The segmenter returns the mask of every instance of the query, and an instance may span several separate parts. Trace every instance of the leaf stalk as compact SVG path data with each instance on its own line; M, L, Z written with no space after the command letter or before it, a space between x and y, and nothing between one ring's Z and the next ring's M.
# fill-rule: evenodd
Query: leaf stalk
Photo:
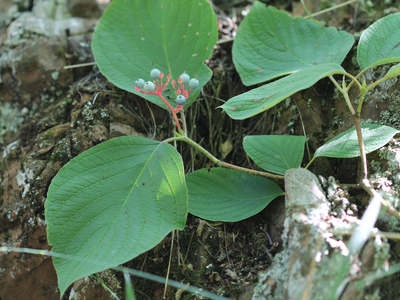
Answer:
M185 135L182 136L178 136L166 139L166 140L162 141L168 143L175 141L181 141L185 142L196 149L208 158L215 164L220 167L227 168L247 173L262 177L269 178L277 180L283 180L285 176L276 174L249 169L231 164L222 161L218 159L214 156L208 151L200 145Z

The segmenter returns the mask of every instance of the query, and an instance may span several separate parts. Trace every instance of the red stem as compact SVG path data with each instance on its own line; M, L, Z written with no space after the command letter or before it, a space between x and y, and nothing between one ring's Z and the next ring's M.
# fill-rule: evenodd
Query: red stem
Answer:
M161 93L156 94L160 97L169 108L171 111L179 132L180 132L181 134L182 130L180 126L180 124L177 117L176 112L177 110L172 107L165 99L162 95Z

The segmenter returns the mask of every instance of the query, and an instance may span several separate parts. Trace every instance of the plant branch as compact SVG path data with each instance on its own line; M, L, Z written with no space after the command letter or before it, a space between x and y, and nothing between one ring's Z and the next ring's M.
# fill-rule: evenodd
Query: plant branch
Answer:
M362 138L362 134L360 121L360 117L358 113L357 113L355 114L354 114L356 129L358 141L360 149L360 153L362 165L362 171L363 177L361 181L368 180L367 162L365 148L364 142Z
M352 114L354 115L356 112L353 107L348 96L347 91L343 90L343 89L333 77L332 75L329 75L329 77L334 84L338 89L344 96L344 98Z
M357 108L357 113L359 117L361 114L362 106L364 98L366 91L364 87L361 91L361 93L359 99L358 107Z
M351 87L353 83L356 83L360 90L362 90L362 86L360 82L358 81L358 77L354 77L354 76L346 72L345 75L346 76L352 79L352 80L347 87L345 91L346 92L348 92Z
M362 180L360 184L360 185L371 197L378 196L379 196L381 203L387 209L387 213L390 215L395 217L400 220L400 212L390 205L387 201L382 198L376 190L372 188L369 182L369 180Z
M399 75L394 75L392 76L386 77L386 76L378 80L365 88L365 90L366 92L377 85L378 85L384 81L393 77L397 77Z
M387 77L386 76L375 82L369 86L365 88L365 92L366 92L372 88L386 80L391 78L394 77L398 76L399 75L395 75ZM361 77L365 72L374 67L376 67L375 64L374 66L370 66L363 70L356 76L353 78L357 79ZM353 83L353 81L349 86L350 89L350 87Z
M267 178L277 179L281 180L285 177L282 175L275 174L249 169L224 162L218 159L200 145L193 141L193 140L186 136L176 136L178 137L173 137L165 140L162 142L170 143L168 142L179 141L183 141L190 145L199 151L204 155L209 158L212 162L218 166L235 170Z
M180 112L180 116L182 123L183 131L186 136L187 133L187 126L184 112L182 109Z
M362 106L362 102L365 94L365 89L361 86L360 90L361 94L357 111L355 111L353 107L349 98L348 91L349 87L346 87L345 82L343 82L343 88L339 85L337 81L336 81L331 74L329 77L331 80L343 95L346 102L355 120L357 136L360 149L360 153L362 165L362 172L363 176L362 180L367 180L368 176L367 169L367 162L364 141L363 143L362 135L360 119L360 114ZM354 77L352 82L356 81L359 85L359 83ZM350 74L347 75L351 76Z

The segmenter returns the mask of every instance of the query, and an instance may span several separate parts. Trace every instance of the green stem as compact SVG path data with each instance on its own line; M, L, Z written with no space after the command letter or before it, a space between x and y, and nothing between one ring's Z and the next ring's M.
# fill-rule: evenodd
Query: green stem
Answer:
M386 77L386 76L383 78L374 83L369 86L365 88L365 92L366 92L372 88L386 80L396 76L398 75L392 75L394 76ZM376 66L370 66L360 72L357 76L354 77L355 80L356 78L358 83L358 78L359 78L367 71ZM348 87L348 89L350 88L353 83L354 82L351 82ZM350 74L347 76L352 77Z
M353 83L356 83L358 86L360 90L362 90L362 86L360 82L358 81L358 77L354 77L354 76L346 72L345 75L346 76L352 79L352 80L347 87L345 91L346 92L348 92L351 87Z
M318 21L317 21L309 11L304 3L304 0L301 0L301 2L305 11L309 17L311 19L316 23L323 28L325 27Z
M378 85L384 81L393 77L395 77L399 75L394 75L392 76L386 77L386 76L373 83L365 88L365 92L366 92L377 85Z
M348 93L346 92L344 92L343 95L346 102L347 103L352 114L353 115L357 114L356 113L356 112L351 104Z
M349 98L348 91L348 87L342 88L332 76L328 76L343 95L346 102L355 120L357 136L360 149L360 153L362 165L362 172L363 176L362 180L367 180L368 176L367 167L367 162L364 141L363 143L362 135L360 119L360 114L363 100L366 89L361 86L360 91L361 91L361 95L359 100L359 104L356 112L354 109ZM352 82L360 82L354 78Z
M187 126L184 112L182 109L180 112L180 116L181 118L182 124L184 135L188 134L187 133Z
M361 111L364 98L366 90L363 88L361 91L360 98L359 96L359 101L357 109L357 113L360 117L361 114Z
M199 151L208 158L215 164L220 167L227 168L255 175L267 178L277 179L281 180L284 179L284 176L265 172L258 171L241 167L224 162L220 160L213 156L213 155L200 145L193 141L193 140L186 136L176 136L178 137L174 137L164 140L163 142L169 143L175 141L183 141L190 145Z
M344 98L352 114L354 115L356 112L353 107L348 96L348 95L347 91L343 90L335 79L334 79L332 75L329 75L329 77L334 84L338 89L344 96Z
M349 1L339 4L336 5L326 9L313 13L310 15L313 17L320 15L339 8L350 4L356 2L360 0L349 0Z
M113 295L115 299L120 300L120 299L100 278L97 274L92 274L91 277L92 277L98 281L103 287L104 288L110 293L111 293L112 297Z
M363 139L362 138L362 134L360 121L360 117L359 113L354 114L357 135L360 151L360 153L362 165L362 172L363 176L362 181L364 180L368 180L367 163L365 148Z
M313 157L310 161L306 166L305 169L308 169L309 167L316 158L317 157Z

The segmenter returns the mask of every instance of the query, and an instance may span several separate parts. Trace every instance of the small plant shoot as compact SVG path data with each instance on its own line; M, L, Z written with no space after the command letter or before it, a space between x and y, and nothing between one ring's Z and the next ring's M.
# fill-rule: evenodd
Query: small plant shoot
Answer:
M220 160L189 137L185 112L196 100L203 86L210 80L212 73L204 61L210 58L218 37L216 16L207 0L155 0L150 3L140 0L113 0L94 32L92 47L95 59L101 72L113 84L169 111L173 117L175 127L169 138L159 141L133 136L115 138L95 146L74 158L57 173L48 191L45 207L48 240L54 251L76 259L54 257L61 296L76 279L125 263L154 247L174 229L183 230L188 213L212 221L236 222L260 213L272 200L284 194L281 187L287 170L302 166L306 136L271 135L244 136L243 149L259 168L249 169ZM383 146L399 131L387 126L365 124L361 126L360 118L365 94L384 80L400 75L400 65L393 66L381 80L367 85L363 77L365 71L377 65L400 62L400 14L389 15L372 24L361 36L358 46L357 59L361 69L360 74L349 74L341 65L355 42L349 33L332 28L322 27L312 20L293 18L287 13L256 1L238 30L233 47L234 64L244 85L265 84L228 100L220 108L233 119L242 120L264 112L299 91L309 88L323 78L328 77L344 97L346 104L354 118L355 127L340 134L317 150L309 164L321 156L344 158L361 156L362 176L360 186L371 193L377 192L368 185L366 154ZM212 167L187 174L180 153L170 143L185 142L201 155L205 156ZM359 89L358 106L354 108L348 91L352 85ZM131 295L130 277L127 277L127 294Z

